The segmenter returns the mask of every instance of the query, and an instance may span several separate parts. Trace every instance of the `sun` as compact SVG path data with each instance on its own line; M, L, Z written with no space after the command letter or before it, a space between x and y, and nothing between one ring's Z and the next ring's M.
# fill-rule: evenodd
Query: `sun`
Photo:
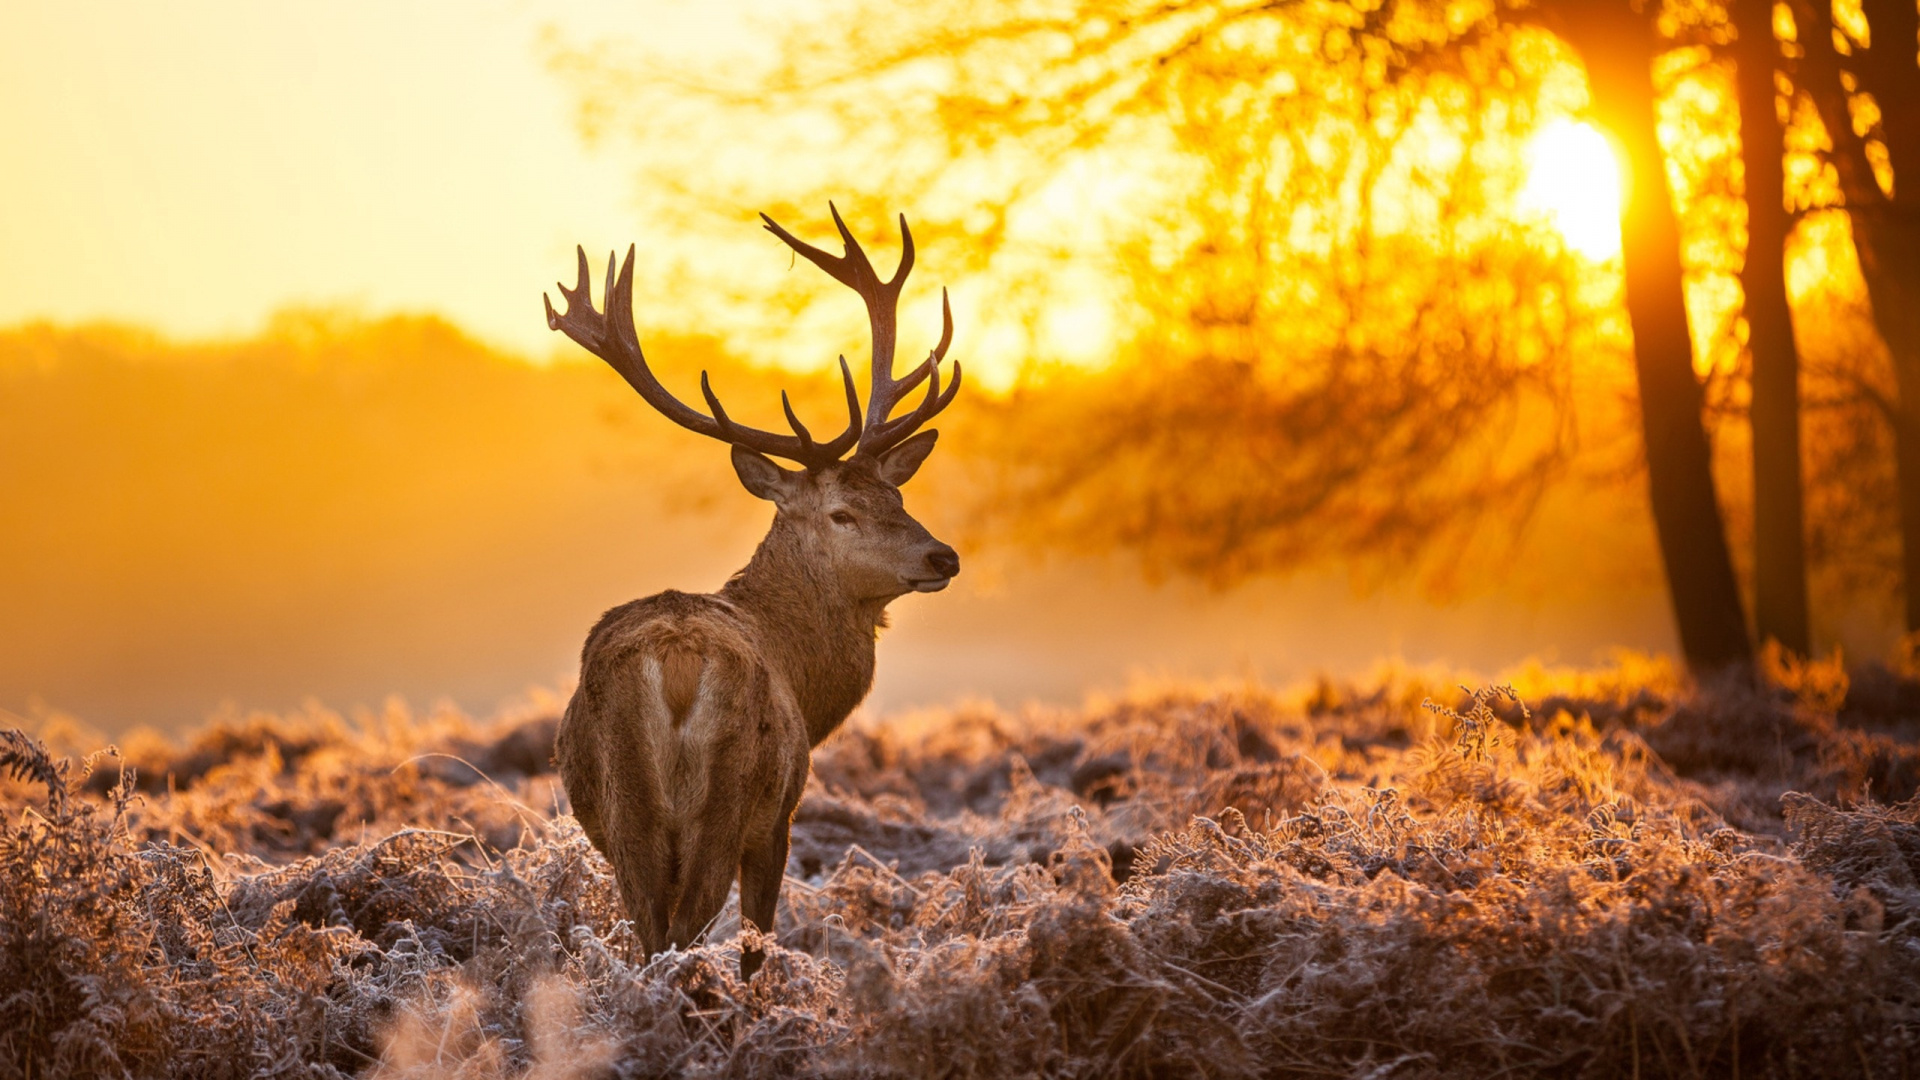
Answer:
M1522 210L1546 216L1571 249L1596 262L1608 261L1620 253L1620 213L1622 198L1622 175L1618 157L1604 135L1590 124L1563 119L1551 122L1536 133L1527 146L1528 175L1518 201Z

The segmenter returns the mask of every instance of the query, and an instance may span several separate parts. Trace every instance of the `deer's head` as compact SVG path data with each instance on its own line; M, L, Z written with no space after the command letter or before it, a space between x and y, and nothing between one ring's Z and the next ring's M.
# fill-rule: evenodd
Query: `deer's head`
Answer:
M730 444L735 471L748 491L777 505L775 529L788 529L812 558L829 568L852 598L883 601L910 591L938 592L959 572L958 556L907 513L899 490L930 453L938 432L918 430L951 402L961 383L958 361L943 394L939 367L952 340L952 319L943 289L943 334L928 358L897 380L893 374L898 296L914 261L914 243L902 215L902 257L893 278L882 281L836 211L829 205L846 250L838 257L803 242L762 214L767 230L861 296L868 310L872 337L870 390L864 416L846 357L839 358L850 421L843 433L823 442L815 440L796 415L784 391L781 400L792 434L763 431L730 420L703 371L700 385L711 415L686 406L657 382L642 352L632 317L633 247L615 277L614 259L609 256L603 313L592 308L588 260L579 250L577 286L558 286L568 306L562 315L546 304L548 324L612 366L651 406L685 428ZM903 398L924 382L927 390L919 405L898 417L890 416ZM797 471L781 467L773 456L801 465Z

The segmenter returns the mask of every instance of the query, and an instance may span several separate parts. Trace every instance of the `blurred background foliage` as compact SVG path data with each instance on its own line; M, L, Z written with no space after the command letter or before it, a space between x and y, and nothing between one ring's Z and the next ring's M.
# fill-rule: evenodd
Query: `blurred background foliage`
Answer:
M1537 190L1605 117L1575 47L1644 23L1636 57L1655 101L1659 155L1676 213L1687 325L1730 550L1752 592L1751 328L1740 278L1748 236L1731 15L1727 4L1087 2L1010 0L985 4L846 4L769 28L773 58L703 71L605 43L555 47L554 67L575 86L585 136L633 155L656 219L719 237L744 205L802 218L832 196L869 235L910 204L917 236L960 300L962 343L989 355L989 378L1014 386L1007 408L961 437L1004 467L984 518L1042 546L1132 553L1150 570L1222 583L1326 560L1447 590L1485 586L1511 566L1512 544L1551 490L1605 517L1646 498L1629 322L1605 183ZM1779 73L1786 197L1793 214L1786 269L1801 359L1807 534L1818 641L1881 648L1896 625L1901 563L1891 419L1892 367L1873 322L1810 66L1800 87ZM807 321L828 296L803 275L768 284L788 299L772 318ZM1786 4L1771 13L1783 70L1802 50ZM1864 38L1862 9L1843 2L1831 16ZM712 318L770 334L748 311Z
M1736 61L1740 7L1714 3L1272 2L885 4L768 5L721 53L677 57L658 41L552 30L535 45L572 100L584 143L632 170L640 331L665 380L685 397L703 368L747 423L778 426L775 383L790 388L804 417L833 415L832 355L863 363L866 331L857 304L752 226L756 209L823 243L830 198L883 265L904 212L922 252L901 313L909 359L938 328L936 285L950 288L968 385L909 504L969 558L963 589L902 613L882 700L922 701L915 693L1060 694L1160 662L1180 674L1361 665L1388 654L1497 666L1531 654L1585 659L1604 645L1674 648L1659 537L1685 532L1732 566L1737 625L1755 608L1754 321L1744 282L1750 220ZM569 675L579 635L600 607L664 587L710 587L743 560L765 517L708 447L680 435L586 357L528 364L440 318L289 309L257 335L191 343L133 327L25 325L0 334L0 484L16 509L0 533L0 707L188 717L224 695L283 707L307 690L345 701L450 692L471 708ZM1868 88L1871 27L1899 4L1769 4L1802 464L1812 647L1884 655L1902 631L1901 388L1879 261L1855 237L1894 234L1898 113ZM1677 330L1711 459L1707 528L1655 528L1629 280L1636 234L1616 217L1651 178L1670 187L1685 318ZM1584 18L1636 29L1625 70L1644 70L1659 160L1637 170L1593 76L1596 39Z

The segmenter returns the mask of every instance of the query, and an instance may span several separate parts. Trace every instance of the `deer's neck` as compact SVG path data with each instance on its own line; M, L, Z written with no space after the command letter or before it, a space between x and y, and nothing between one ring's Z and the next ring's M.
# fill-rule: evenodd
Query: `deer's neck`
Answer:
M870 690L875 664L875 644L887 601L855 600L844 592L823 559L810 555L800 537L777 520L747 566L725 585L719 595L743 610L757 623L766 659L787 679L807 724L811 743L817 745L842 723Z

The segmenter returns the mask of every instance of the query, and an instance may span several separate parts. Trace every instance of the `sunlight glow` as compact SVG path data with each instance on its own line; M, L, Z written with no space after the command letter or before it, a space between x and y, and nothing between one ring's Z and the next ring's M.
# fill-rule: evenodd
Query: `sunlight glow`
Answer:
M1111 306L1102 296L1091 294L1051 305L1044 312L1041 331L1048 352L1071 364L1090 369L1104 368L1113 361L1116 332Z
M196 0L167 11L79 0L63 5L0 4L0 142L19 165L0 175L0 326L44 318L64 323L112 319L187 338L254 334L274 310L290 306L440 313L483 340L535 359L566 352L545 325L539 292L572 267L575 243L599 253L647 236L632 206L632 176L620 162L586 149L575 131L574 96L546 69L542 32L582 39L644 35L661 47L702 55L733 39L745 0L690 5L674 0L591 0L547 13L521 0L477 0L454 11L432 4L362 0L284 8L231 0ZM427 39L443 46L429 51L406 46Z
M1621 167L1606 137L1590 124L1564 119L1551 122L1534 136L1527 149L1528 177L1519 197L1521 209L1545 216L1573 250L1597 262L1607 261L1620 253Z

